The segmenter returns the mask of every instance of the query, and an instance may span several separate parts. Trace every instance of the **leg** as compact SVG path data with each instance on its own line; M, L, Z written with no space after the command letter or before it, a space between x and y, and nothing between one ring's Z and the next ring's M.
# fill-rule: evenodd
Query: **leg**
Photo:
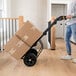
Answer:
M72 31L72 35L75 42L76 42L76 23L71 26Z
M71 47L70 40L72 32L71 29L71 25L70 25L66 27L66 31L65 38L66 48L68 55L71 55Z
M68 55L61 57L61 59L66 59L64 60L72 59L71 54L71 47L70 40L72 32L71 29L71 25L70 25L66 27L65 40L67 53Z

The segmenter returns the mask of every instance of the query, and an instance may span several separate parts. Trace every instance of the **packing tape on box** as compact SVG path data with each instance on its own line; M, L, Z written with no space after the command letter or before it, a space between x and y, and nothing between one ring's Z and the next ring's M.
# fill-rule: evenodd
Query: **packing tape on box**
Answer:
M31 30L36 30L36 27L32 26Z
M25 35L23 38L21 38L17 35L15 36L18 38L23 42L30 47L32 47L27 43L24 41L28 39L28 36Z
M25 41L29 38L27 35L26 35L21 39Z
M16 52L17 51L19 50L15 49L17 48L21 48L23 46L24 42L20 40L16 43L15 47L16 46L16 48L15 48L11 48L9 51L10 54L12 54Z
M17 47L21 47L24 43L24 42L20 40L21 41L18 41L16 45Z
M12 49L8 52L11 54L13 54L16 50L16 48L10 48Z

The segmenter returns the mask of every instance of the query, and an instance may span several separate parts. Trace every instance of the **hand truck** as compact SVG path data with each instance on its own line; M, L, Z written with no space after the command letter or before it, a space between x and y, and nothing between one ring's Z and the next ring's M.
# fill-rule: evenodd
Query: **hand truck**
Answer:
M41 36L30 48L21 58L22 59L23 59L24 64L28 66L32 66L36 64L38 56L39 56L42 51L43 47L43 45L41 41L41 38L47 34L47 33L51 28L51 27L57 23L57 21L66 20L66 16L60 16L58 17L54 20L55 21L51 23L49 27L45 30ZM33 47L37 46L37 45L39 42L41 46L39 50L37 52L37 49Z

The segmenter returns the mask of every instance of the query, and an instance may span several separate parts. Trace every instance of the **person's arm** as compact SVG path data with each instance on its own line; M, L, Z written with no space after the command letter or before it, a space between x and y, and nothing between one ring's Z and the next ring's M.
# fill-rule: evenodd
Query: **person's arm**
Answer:
M72 15L67 15L66 17L67 19L71 19L72 17Z
M76 15L67 15L66 17L67 19L76 18Z
M72 1L69 6L68 15L66 17L67 19L76 18L76 1Z

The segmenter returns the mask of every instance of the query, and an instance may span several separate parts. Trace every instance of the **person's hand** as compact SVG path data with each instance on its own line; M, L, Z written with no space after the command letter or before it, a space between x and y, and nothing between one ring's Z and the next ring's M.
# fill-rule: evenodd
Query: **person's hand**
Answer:
M71 15L67 15L66 17L67 19L71 19L73 17Z

